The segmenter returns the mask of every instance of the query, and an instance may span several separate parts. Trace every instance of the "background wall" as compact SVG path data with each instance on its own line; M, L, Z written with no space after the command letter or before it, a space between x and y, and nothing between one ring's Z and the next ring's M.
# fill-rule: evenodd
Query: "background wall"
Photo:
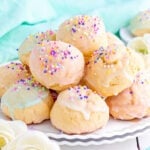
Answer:
M84 14L95 15L100 16L103 20L106 26L106 30L115 33L117 33L120 28L129 24L130 19L136 15L139 11L145 9L150 8L150 0L0 0L0 63L6 62L12 60L17 59L17 52L16 50L24 39L30 34L40 31L44 31L48 29L57 29L60 23L64 20L72 16L80 14Z

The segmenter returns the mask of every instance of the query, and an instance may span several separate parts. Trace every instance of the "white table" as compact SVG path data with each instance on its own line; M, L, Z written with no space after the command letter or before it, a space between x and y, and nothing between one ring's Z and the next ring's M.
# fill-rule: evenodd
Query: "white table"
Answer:
M95 146L86 146L88 147L84 146L86 147L80 146L72 146L74 147L66 146L65 145L60 147L62 148L60 149L65 150L150 150L150 131L148 132L147 133L142 135L142 136L137 137L139 138L134 138L129 140L123 141L125 142L120 142L112 144L105 145Z

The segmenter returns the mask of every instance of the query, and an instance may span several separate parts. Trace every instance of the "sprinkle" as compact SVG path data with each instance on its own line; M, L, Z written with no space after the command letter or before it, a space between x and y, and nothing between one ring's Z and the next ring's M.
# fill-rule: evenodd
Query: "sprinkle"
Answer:
M76 30L74 27L73 28L72 26L72 30L75 34Z
M44 47L43 49L43 45L40 52L40 55L39 60L42 61L41 65L43 68L43 73L48 73L52 75L53 75L57 72L63 68L63 62L65 59L69 59L74 60L79 56L77 55L73 56L70 49L71 45L69 44L67 45L65 49L62 50L62 48L58 46L56 42L47 42Z
M53 50L49 53L53 56L56 56L56 51Z
M27 89L28 90L30 90L29 86Z
M45 73L47 73L47 70L42 71Z
M70 100L74 99L74 97L72 97L72 92L75 92L78 97L79 100L84 100L88 99L88 95L87 94L89 90L87 87L88 86L76 86L72 88L69 88L68 91L70 91ZM82 91L82 92L81 93L81 91Z
M130 91L131 96L133 93L133 91Z

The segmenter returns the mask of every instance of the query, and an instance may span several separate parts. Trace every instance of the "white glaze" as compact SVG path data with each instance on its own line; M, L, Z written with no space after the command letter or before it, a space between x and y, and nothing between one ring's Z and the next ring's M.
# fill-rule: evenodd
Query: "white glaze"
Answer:
M108 108L103 99L97 94L93 92L89 89L83 89L85 88L80 86L79 93L75 92L78 90L73 88L78 88L76 87L72 88L61 93L60 94L57 99L60 104L69 108L70 109L81 112L86 120L89 120L92 112L108 112ZM78 95L81 94L82 97L87 96L89 97L87 98L80 99L82 98Z

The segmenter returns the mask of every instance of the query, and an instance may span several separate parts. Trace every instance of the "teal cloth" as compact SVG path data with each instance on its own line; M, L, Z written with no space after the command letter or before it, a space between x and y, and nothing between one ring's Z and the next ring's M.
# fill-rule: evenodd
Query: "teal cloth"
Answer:
M150 5L150 0L0 0L0 64L9 61L19 58L18 57L16 49L20 46L21 42L30 34L31 34L49 29L54 29L56 30L61 22L70 17L76 15L83 14L96 15L102 17L106 27L106 30L115 33L117 33L120 28L127 25L132 17L133 17L141 10L147 9Z

